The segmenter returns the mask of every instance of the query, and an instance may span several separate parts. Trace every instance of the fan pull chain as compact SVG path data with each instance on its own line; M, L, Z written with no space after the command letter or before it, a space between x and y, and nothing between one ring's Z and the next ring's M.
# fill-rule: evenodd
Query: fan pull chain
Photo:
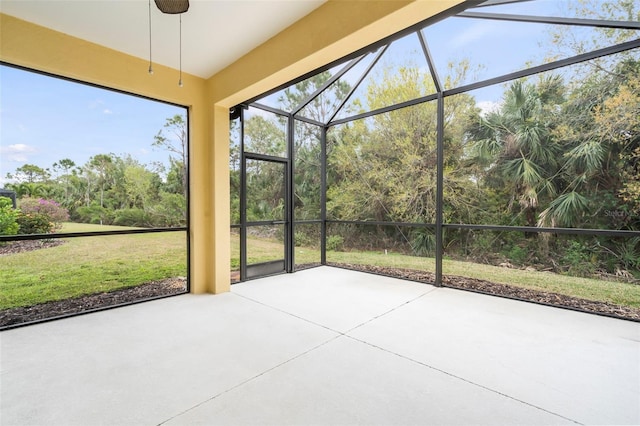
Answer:
M152 65L152 38L151 17L151 0L149 0L148 4L149 26L149 65L148 72L151 76L154 73Z
M179 77L179 81L178 83L179 87L183 87L182 76L182 21L181 17L182 15L180 13L179 20L180 24L179 31L180 31L179 38L179 51L180 49L179 56L179 73L180 73Z

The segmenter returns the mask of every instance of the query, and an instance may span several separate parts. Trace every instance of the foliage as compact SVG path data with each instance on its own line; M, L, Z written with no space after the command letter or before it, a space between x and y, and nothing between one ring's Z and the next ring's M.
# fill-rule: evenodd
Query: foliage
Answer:
M2 287L0 294L0 309L22 306L26 306L100 292L106 292L179 276L186 276L187 263L185 231L178 232L94 237L79 237L66 240L64 244L46 249L13 254L0 257L0 280ZM122 228L82 224L64 224L63 231L83 232L126 229Z
M70 159L64 158L52 164L53 176L45 168L21 166L12 176L22 179L6 186L14 190L27 212L43 210L46 206L41 205L31 206L39 199L45 199L52 210L45 212L52 217L51 221L57 223L67 220L104 225L116 223L124 225L149 226L180 226L186 224L186 170L184 160L170 157L168 171L161 165L145 165L128 155L120 156L111 153L94 155L84 165L77 165ZM165 128L186 138L186 122L179 116L167 120ZM154 145L172 151L174 138L164 137L162 131L156 136Z
M186 200L182 194L171 193L167 192L160 192L160 201L150 211L150 213L154 226L162 226L169 227L186 226L187 221L186 212L187 211Z
M311 242L308 236L304 232L296 231L294 235L294 240L295 246L310 246Z
M97 201L92 200L89 205L80 207L76 210L79 220L84 223L97 224L112 224L111 216L115 213L110 211L104 207L100 206Z
M523 215L526 226L536 226L539 207L556 194L558 190L554 184L552 177L557 173L560 167L557 161L560 150L559 144L552 136L551 131L554 127L556 106L563 102L563 89L562 82L557 76L543 77L535 84L529 84L521 80L516 81L510 85L504 96L504 100L500 109L483 116L478 111L468 129L469 143L469 161L476 169L481 182L492 186L497 184L508 192L510 210L517 215Z
M411 247L415 255L419 256L423 256L432 255L435 253L435 235L432 229L424 228L419 228L412 233Z
M186 120L184 116L178 114L171 117L167 118L163 127L154 137L153 146L164 149L173 154L177 154L178 158L171 157L171 168L173 173L172 180L176 181L175 178L179 179L180 190L175 192L182 193L186 199L187 193L187 172L188 150L188 132Z
M41 198L37 199L29 197L19 199L19 208L23 215L40 215L46 217L48 221L54 223L54 227L60 227L62 223L69 220L69 215L67 210L54 200L50 200Z
M589 276L594 272L595 267L591 261L590 263L590 254L591 250L583 244L577 241L571 241L565 251L563 259L568 265L568 274L574 276Z
M46 181L50 177L50 173L48 169L44 169L36 165L30 164L25 164L15 169L17 170L12 174L7 172L6 178L17 181L19 183L33 183L42 181Z
M26 213L20 212L17 218L17 222L19 226L19 234L45 234L54 232L56 228L56 224L50 220L48 215L40 213Z
M542 227L570 227L639 230L640 222L640 63L631 56L621 56L619 61L604 62L579 81L568 81L563 74L551 72L507 83L501 103L488 113L480 110L471 94L460 94L444 98L444 222ZM329 219L434 224L436 208L436 142L437 104L429 102L330 127L327 134L327 213ZM524 233L508 232L480 232L448 228L443 242L449 256L456 258L468 257L490 263L509 261L521 266L542 265L551 270L582 275L627 269L636 274L635 246L609 238L601 238L599 247L589 242L590 255L551 234ZM321 153L319 127L296 121L294 128L294 202L296 220L320 218ZM429 71L410 65L384 68L378 79L369 80L364 99L349 103L374 109L435 92ZM339 234L351 247L375 249L390 248L421 255L432 254L436 241L431 231L401 227L343 226ZM248 220L282 219L284 202L282 165L247 162L248 207ZM286 148L286 122L274 114L254 115L245 122L245 146L248 151L281 156ZM295 110L329 79L329 73L323 73L285 90L279 100L283 110ZM335 102L341 99L343 88L329 86L331 91L302 108L304 116L321 122L332 116ZM239 221L239 171L231 176L233 221ZM449 86L465 80L469 68L465 62L452 65ZM296 240L300 243L310 239L307 230L297 231ZM239 162L238 152L234 151L233 164Z
M343 250L344 240L344 238L340 235L332 235L327 237L326 244L326 250L331 251L339 251Z
M0 235L14 235L18 233L19 229L19 224L17 223L17 219L19 215L19 212L13 208L12 200L9 198L0 196Z
M127 226L144 227L148 227L151 221L149 217L144 210L137 208L131 208L129 209L122 209L117 211L113 220L113 224L117 226Z

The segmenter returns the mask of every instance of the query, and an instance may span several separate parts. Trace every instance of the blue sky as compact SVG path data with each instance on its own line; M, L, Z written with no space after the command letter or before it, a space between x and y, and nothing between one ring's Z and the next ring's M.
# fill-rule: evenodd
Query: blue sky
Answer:
M448 68L448 63L458 63L463 60L469 60L469 71L466 77L458 86L483 80L502 75L531 66L543 64L555 48L550 44L551 36L550 29L559 29L551 25L466 18L451 18L432 25L423 31L433 57L440 79L444 81L451 72ZM402 64L408 58L414 66L422 68L425 73L429 72L418 38L413 34L392 43L382 59L375 67L351 99L358 98L364 103L368 81L383 75L382 68ZM575 17L575 11L569 10L567 1L551 0L539 0L515 4L509 4L478 9L477 12L492 12L569 17ZM471 92L479 106L485 110L492 109L500 102L505 85L496 85ZM368 58L357 65L342 78L352 84L356 82L370 62ZM594 36L594 28L571 27L571 35L577 39ZM259 102L278 107L279 92ZM337 118L344 118L350 114L344 109ZM330 71L334 73L341 69L341 64Z
M153 146L154 137L163 126L166 118L179 114L186 114L186 109L167 104L34 73L0 65L1 92L0 91L0 183L4 183L6 174L27 163L49 169L59 159L70 158L80 167L93 155L113 153L117 155L129 154L145 165L157 161L167 163L169 153Z
M55 161L69 157L80 167L93 155L111 153L118 155L129 154L144 164L160 161L166 163L169 153L152 147L154 135L163 127L166 118L187 112L183 108L24 71L0 65L0 186L5 180L5 175L26 163L34 164L49 169ZM533 65L541 64L549 49L549 37L544 25L456 18L435 24L424 31L441 78L445 77L447 62L468 58L477 72L465 80L466 84L524 68L526 61L533 61ZM544 0L479 10L484 12L527 13L538 15L568 16L564 1ZM472 92L479 106L490 110L499 102L503 90L500 85ZM400 52L419 49L416 36L414 41L398 41ZM586 37L592 29L577 29L574 37Z

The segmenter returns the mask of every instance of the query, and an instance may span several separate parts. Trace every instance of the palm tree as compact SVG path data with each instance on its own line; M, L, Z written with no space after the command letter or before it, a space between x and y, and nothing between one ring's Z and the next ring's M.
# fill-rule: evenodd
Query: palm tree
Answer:
M486 180L497 179L510 194L510 206L519 205L527 226L537 226L537 212L543 198L552 199L557 193L555 178L560 165L559 157L560 147L553 137L551 131L556 122L557 106L562 102L563 88L561 79L556 76L543 78L536 84L529 84L521 80L513 82L505 92L501 109L483 116L479 115L468 133L471 138L471 160Z

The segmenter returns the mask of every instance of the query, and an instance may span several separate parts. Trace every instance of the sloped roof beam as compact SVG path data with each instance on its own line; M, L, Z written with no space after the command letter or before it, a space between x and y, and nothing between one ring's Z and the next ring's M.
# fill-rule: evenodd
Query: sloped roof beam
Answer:
M377 54L377 55L372 62L367 68L357 82L353 85L351 89L347 95L339 105L334 112L325 125L329 125L335 117L340 111L370 72L388 48L390 44L386 44Z
M315 92L310 95L299 105L292 111L293 116L297 114L325 90L336 81L363 59L366 55L366 54L358 57L352 60L344 67L340 71L330 78L319 88Z
M521 3L533 1L534 0L488 0L478 5L472 7L477 8L495 6L504 5L508 4Z
M430 71L435 86L436 92L442 91L442 85L430 51L426 40L423 35L422 30L416 32L417 33L422 49Z
M635 30L640 30L640 22L636 21L617 21L592 19L574 18L552 17L527 15L509 14L494 13L474 12L462 12L454 15L458 17L485 19L508 21L550 24L593 27L622 29Z

